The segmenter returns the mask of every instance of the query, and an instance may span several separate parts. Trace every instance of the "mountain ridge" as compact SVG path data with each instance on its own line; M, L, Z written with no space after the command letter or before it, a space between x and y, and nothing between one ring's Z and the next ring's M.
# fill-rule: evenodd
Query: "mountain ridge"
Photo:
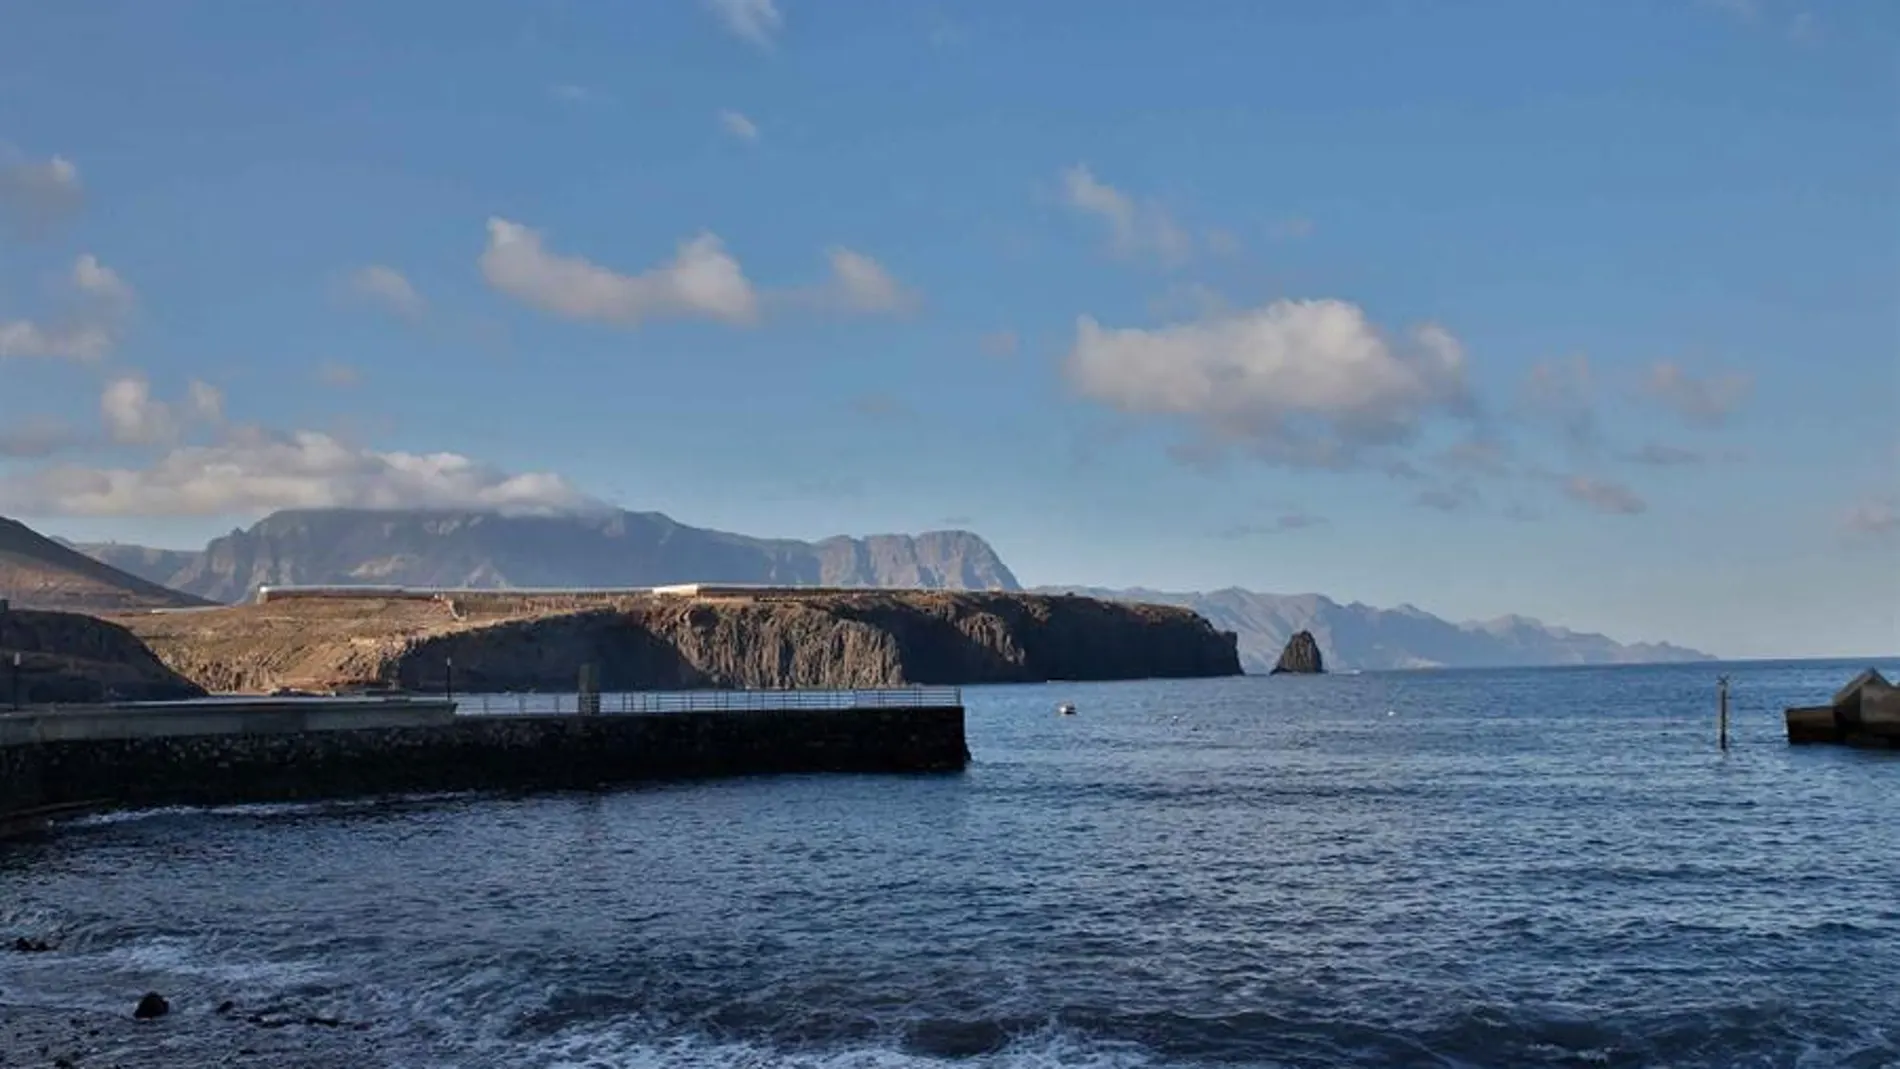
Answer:
M89 612L202 606L209 602L118 568L42 534L15 520L0 516L0 598L22 609Z
M1513 613L1486 621L1453 622L1407 603L1387 610L1355 601L1343 604L1319 593L1270 594L1233 586L1205 592L1168 591L1142 587L1047 586L1031 588L1039 592L1060 592L1116 600L1141 600L1190 607L1221 629L1236 632L1243 666L1250 672L1270 672L1287 642L1299 631L1312 632L1330 669L1363 670L1694 662L1714 659L1709 653L1665 642L1622 643L1601 634L1577 631Z
M472 510L391 510L313 509L280 511L209 542L203 551L163 550L123 543L83 543L77 548L125 571L210 600L234 603L265 584L370 584L482 588L628 586L705 582L1014 591L1022 587L988 542L968 531L932 531L914 535L835 536L813 542L761 538L683 524L662 513L623 511L549 516L512 516Z

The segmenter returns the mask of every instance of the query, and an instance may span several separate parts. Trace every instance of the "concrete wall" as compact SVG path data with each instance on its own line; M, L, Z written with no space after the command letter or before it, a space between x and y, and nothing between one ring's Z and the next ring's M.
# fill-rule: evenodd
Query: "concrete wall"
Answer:
M917 772L961 770L969 761L962 708L690 713L651 715L461 717L443 724L351 730L179 735L51 741L0 746L0 816L37 807L94 802L110 806L205 805L439 791L586 788L647 780L799 772Z
M250 700L221 699L144 704L134 703L65 706L15 713L0 713L0 746L34 742L75 741L201 735L277 734L293 732L405 727L447 723L454 719L456 703L443 699L258 699Z

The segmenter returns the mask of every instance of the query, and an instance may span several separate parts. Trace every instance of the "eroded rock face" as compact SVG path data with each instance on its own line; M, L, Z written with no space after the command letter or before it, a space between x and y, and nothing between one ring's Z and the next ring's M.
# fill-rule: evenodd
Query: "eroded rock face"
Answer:
M172 700L204 696L204 690L164 665L154 653L125 627L86 615L12 608L0 613L0 708L10 705L15 695L13 659L16 652L20 658L17 694L22 703L86 703L113 700Z
M1324 672L1323 659L1317 641L1309 631L1302 630L1292 636L1270 674L1320 674Z
M170 665L214 690L266 691L285 686L317 689L380 685L439 692L452 666L454 691L573 690L581 664L597 664L603 690L718 688L852 687L1234 675L1240 672L1234 637L1189 611L1169 607L1110 603L1077 597L965 592L871 591L810 597L697 599L631 598L591 607L490 604L484 607L423 602L288 601L188 614L126 619Z

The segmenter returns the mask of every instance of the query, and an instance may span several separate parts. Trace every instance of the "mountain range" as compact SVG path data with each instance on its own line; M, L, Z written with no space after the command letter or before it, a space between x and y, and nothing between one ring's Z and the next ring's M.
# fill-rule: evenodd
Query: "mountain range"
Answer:
M1482 622L1454 623L1408 604L1387 610L1359 603L1342 604L1319 594L1280 595L1230 588L1208 592L1174 592L1137 588L1060 587L1039 589L1103 598L1177 605L1193 609L1220 629L1236 632L1243 666L1247 672L1269 672L1291 635L1304 629L1314 634L1328 668L1370 670L1448 667L1497 667L1699 661L1712 659L1708 653L1666 643L1623 644L1597 633L1577 632L1516 614Z
M117 543L76 545L84 553L153 582L221 603L242 600L262 584L363 584L479 588L538 587L631 587L690 582L992 590L1019 590L1016 578L982 537L962 531L827 538L816 542L759 538L685 525L657 512L607 511L556 516L513 516L477 511L315 509L282 511L212 541L200 552L161 550Z
M210 601L237 602L264 584L375 584L453 587L629 587L698 581L858 587L1019 590L1018 580L984 538L966 531L828 538L816 542L759 538L685 525L657 512L612 511L561 516L513 516L467 511L313 509L278 512L192 552L104 542L73 547L132 576ZM1235 631L1244 668L1269 671L1289 637L1302 629L1313 633L1329 666L1346 670L1627 663L1708 659L1709 654L1666 643L1623 644L1603 635L1569 630L1518 615L1458 624L1409 605L1386 609L1309 594L1281 595L1230 588L1206 593L1062 586L1042 590L1191 607L1220 629Z

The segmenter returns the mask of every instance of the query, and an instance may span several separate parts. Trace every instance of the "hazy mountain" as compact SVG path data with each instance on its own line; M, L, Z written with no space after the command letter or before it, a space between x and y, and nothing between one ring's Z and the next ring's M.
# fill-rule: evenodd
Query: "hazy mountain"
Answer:
M1155 602L1191 607L1220 629L1236 631L1243 667L1250 672L1269 672L1290 637L1300 629L1312 632L1330 669L1369 669L1600 664L1710 660L1709 654L1669 644L1621 644L1601 634L1574 632L1519 615L1483 622L1453 623L1409 605L1386 610L1358 603L1343 605L1319 594L1276 595L1231 588L1204 593L1068 587L1058 589L1098 597Z
M83 551L136 575L218 601L241 601L259 585L343 583L485 588L526 587L640 586L700 581L842 586L1017 590L1017 580L983 538L964 531L829 538L813 543L787 539L764 539L683 525L660 513L616 511L560 516L511 516L475 511L389 511L323 509L282 511L213 541L201 552L158 550L120 544L86 544Z
M102 612L148 608L186 607L205 604L202 600L113 567L40 534L18 522L0 516L0 598L19 608L85 612Z

